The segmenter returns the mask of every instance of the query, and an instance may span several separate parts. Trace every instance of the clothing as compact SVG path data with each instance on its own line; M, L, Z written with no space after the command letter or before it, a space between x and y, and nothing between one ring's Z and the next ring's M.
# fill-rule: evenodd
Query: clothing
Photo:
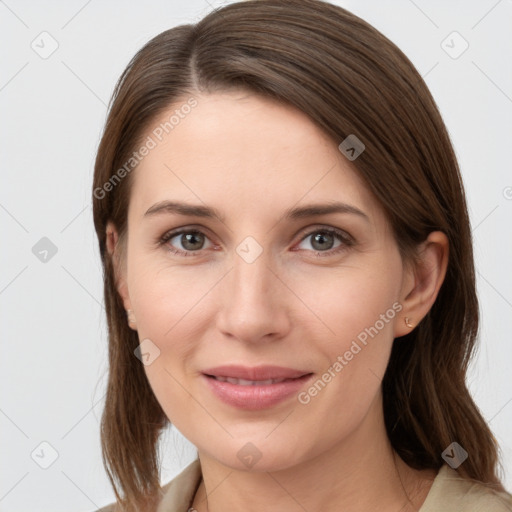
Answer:
M418 512L512 512L512 495L505 493L498 493L481 484L472 482L462 477L453 469L445 464L440 469L431 487L426 499ZM162 487L164 494L156 512L188 512L200 483L201 479L201 469L199 459L195 460L173 479ZM99 512L116 512L113 504L96 511Z

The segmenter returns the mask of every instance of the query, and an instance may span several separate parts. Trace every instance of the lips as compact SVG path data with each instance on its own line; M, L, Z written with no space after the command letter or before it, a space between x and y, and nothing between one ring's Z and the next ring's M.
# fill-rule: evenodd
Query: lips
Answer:
M218 381L223 382L228 382L232 384L240 385L244 386L257 385L269 385L279 383L288 379L283 378L275 379L259 380L255 380L239 379L230 377L216 376L210 376Z
M312 372L305 370L301 370L279 366L271 365L267 365L255 367L248 367L237 365L225 365L207 369L202 372L206 375L217 378L238 379L244 381L254 382L258 381L281 380L299 378ZM251 385L241 382L239 383L242 385Z
M208 369L203 372L203 379L210 391L223 402L237 408L254 411L270 408L296 395L313 376L311 372L276 366L245 367L237 366L224 366Z

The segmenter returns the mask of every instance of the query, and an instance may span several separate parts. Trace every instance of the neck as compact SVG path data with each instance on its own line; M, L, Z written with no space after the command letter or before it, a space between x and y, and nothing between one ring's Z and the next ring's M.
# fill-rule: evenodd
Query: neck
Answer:
M376 400L363 422L350 436L313 457L285 469L255 472L241 471L228 467L199 451L203 479L193 502L193 508L198 512L220 512L226 510L235 510L276 512L284 510L302 512L306 510L339 511L342 503L344 512L364 512L370 510L401 512L416 511L421 507L436 475L436 470L415 470L406 465L391 447L384 424L381 401Z

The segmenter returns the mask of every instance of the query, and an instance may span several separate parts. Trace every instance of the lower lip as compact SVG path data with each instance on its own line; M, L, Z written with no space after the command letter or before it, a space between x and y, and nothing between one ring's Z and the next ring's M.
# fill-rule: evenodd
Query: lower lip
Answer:
M273 406L299 392L306 382L310 380L313 375L309 374L299 378L291 379L278 383L267 385L250 385L246 386L219 381L204 374L202 376L206 381L207 384L216 396L225 403L241 409L252 410L262 410Z

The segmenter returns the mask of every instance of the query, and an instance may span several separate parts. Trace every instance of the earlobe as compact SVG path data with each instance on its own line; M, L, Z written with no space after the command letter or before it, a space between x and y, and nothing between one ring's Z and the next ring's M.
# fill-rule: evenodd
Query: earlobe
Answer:
M399 337L409 333L416 327L427 314L436 300L446 274L449 254L449 244L447 236L442 231L436 231L431 233L418 249L418 260L414 267L409 269L408 279L404 280L406 286L403 290L402 307L402 320L395 323L395 337Z
M135 315L134 316L133 310L129 309L126 310L128 323L131 329L132 328L133 330L137 330L136 327L137 327Z
M111 258L115 276L115 281L117 290L121 297L126 311L128 324L134 330L136 330L136 319L132 309L125 277L123 270L121 251L118 232L112 222L108 222L106 229L106 245L108 253Z

